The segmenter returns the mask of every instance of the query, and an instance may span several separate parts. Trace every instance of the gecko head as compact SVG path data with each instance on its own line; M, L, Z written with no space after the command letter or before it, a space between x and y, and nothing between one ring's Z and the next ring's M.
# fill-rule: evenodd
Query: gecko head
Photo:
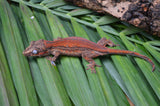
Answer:
M28 47L23 51L23 55L28 56L42 56L46 55L47 51L44 44L44 40L42 39L37 41L32 41Z

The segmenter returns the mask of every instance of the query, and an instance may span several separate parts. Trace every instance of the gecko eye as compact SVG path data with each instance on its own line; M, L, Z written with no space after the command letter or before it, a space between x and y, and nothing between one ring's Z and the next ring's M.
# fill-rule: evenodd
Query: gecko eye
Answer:
M33 54L37 54L38 53L37 50L33 50L32 52Z

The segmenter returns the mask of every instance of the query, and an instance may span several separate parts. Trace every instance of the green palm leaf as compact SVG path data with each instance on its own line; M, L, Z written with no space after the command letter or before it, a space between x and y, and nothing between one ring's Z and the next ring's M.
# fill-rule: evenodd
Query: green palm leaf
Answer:
M144 106L147 105L151 105L158 106L160 102L160 71L159 73L160 65L160 50L159 45L160 39L152 36L138 29L123 22L123 23L109 15L100 15L92 11L71 5L61 0L34 0L28 1L12 0L11 5L5 0L0 0L0 43L0 52L0 85L1 83L0 92L0 105L16 105L45 105L49 106L54 105L63 105L72 106L70 105L95 106L99 105L104 106L108 105L111 106L120 105L124 106L129 104L126 96L136 105ZM147 56L153 60L156 65L156 69L155 72L151 72L151 65L142 59L136 57L115 55L100 57L94 60L103 67L96 67L96 74L90 72L90 70L86 70L88 62L81 58L62 56L56 61L56 66L52 66L49 61L44 58L33 58L31 57L27 58L22 55L23 50L28 46L31 41L42 39L52 40L60 37L64 38L71 36L79 36L90 40L96 42L103 37L111 40L116 44L121 45L113 48L116 49L124 49L137 52Z

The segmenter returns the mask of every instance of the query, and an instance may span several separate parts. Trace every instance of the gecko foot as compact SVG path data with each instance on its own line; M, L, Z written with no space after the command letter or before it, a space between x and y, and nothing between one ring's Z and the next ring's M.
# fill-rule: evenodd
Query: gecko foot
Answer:
M86 66L88 67L87 70L91 69L92 74L93 72L96 73L95 66L97 67L101 67L101 65L98 65L94 62L91 63Z
M119 44L115 44L110 40L108 40L108 45L111 47L121 46Z
M56 65L55 62L54 57L52 57L49 56L45 58L50 61L52 65L56 66L54 65Z
M109 45L107 46L113 47L120 46L118 44L114 44L111 40L107 40L106 38L102 38L96 43L103 46Z

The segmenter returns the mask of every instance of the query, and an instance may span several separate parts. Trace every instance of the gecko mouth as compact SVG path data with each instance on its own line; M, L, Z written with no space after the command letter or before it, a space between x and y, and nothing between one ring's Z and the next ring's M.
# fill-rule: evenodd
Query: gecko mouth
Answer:
M30 53L28 51L24 50L23 53L24 56L30 56Z

